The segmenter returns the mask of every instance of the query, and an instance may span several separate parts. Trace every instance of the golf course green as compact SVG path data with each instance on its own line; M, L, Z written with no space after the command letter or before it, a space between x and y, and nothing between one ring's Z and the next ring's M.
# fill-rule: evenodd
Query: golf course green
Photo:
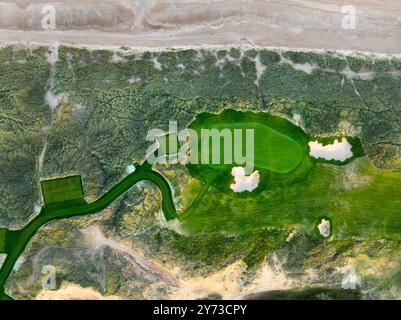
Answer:
M234 151L239 141L242 148L242 154L246 159L246 154L252 152L253 160L253 171L258 169L261 179L258 187L254 192L237 194L241 197L253 197L268 187L301 179L311 170L316 161L310 157L308 143L311 139L302 129L283 118L270 115L266 113L240 112L232 110L225 110L218 114L205 113L198 115L189 127L194 130L200 138L198 147L199 159L211 157L213 144L202 136L202 131L206 129L212 130L216 129L220 132L228 129L232 137L231 153ZM210 185L222 192L233 195L235 193L229 188L232 181L231 169L235 166L246 167L249 163L237 163L232 154L233 163L224 164L224 152L220 152L220 160L219 164L188 163L187 167L192 177ZM247 142L245 133L248 129L253 130L254 141L251 147ZM242 130L242 141L235 140L235 130ZM220 150L225 150L225 139L221 138L220 143ZM245 172L249 174L253 172Z
M198 116L189 128L196 130L200 138L199 145L200 160L203 154L210 158L213 153L212 146L208 137L202 137L202 130L208 129L210 130L215 129L219 131L228 130L231 135L231 156L235 161L234 154L236 144L240 144L242 154L244 155L249 147L253 147L254 163L255 167L259 169L265 169L279 173L287 173L294 169L301 161L308 151L302 146L308 139L307 135L299 128L283 118L273 116L263 113L241 112L230 110L226 110L216 115L205 113ZM212 164L211 167L218 170L225 166L224 161L224 152L220 152L220 160L219 164ZM247 129L253 131L254 141L252 145L247 145L246 134ZM242 140L237 141L234 133L236 130L240 132ZM224 150L225 145L223 139L220 139L220 150ZM228 166L242 165L234 161ZM208 145L210 148L204 148L203 145Z

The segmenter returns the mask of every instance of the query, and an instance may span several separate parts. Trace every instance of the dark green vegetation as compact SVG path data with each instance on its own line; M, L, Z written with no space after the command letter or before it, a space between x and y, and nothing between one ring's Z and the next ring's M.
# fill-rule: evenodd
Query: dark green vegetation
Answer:
M4 229L0 229L0 253L8 253L13 250L14 244L16 243L18 235L18 232L10 230Z
M0 48L0 178L0 226L8 226L17 223L24 223L28 215L32 213L32 208L39 195L39 191L36 160L43 146L43 135L42 128L47 125L50 117L50 110L42 103L45 92L49 75L49 67L45 58L46 49L42 48L31 50L14 47Z
M6 234L7 230L5 229L0 229L0 253L5 253L6 251L5 245L6 241L5 238L6 240Z
M80 176L71 176L67 177L42 181L41 182L42 194L43 194L45 205L53 203L60 203L75 200L83 199L84 195L81 178Z
M140 166L136 165L136 171L126 177L113 187L101 197L93 203L84 205L72 206L68 203L63 207L55 209L52 207L49 208L45 206L39 215L32 220L27 226L20 230L16 231L7 231L3 237L4 242L3 247L7 253L7 257L3 265L0 270L0 295L4 296L4 286L18 258L32 237L40 228L51 220L62 219L99 212L119 197L139 181L146 180L153 182L158 186L162 194L162 207L166 220L170 220L176 218L177 216L173 202L170 188L167 181L159 173L152 171L149 165L146 163ZM4 229L0 234L4 234Z
M260 263L273 252L287 247L282 238L291 228L303 226L308 234L313 234L316 219L327 215L333 222L333 232L338 242L306 243L296 238L297 248L291 255L303 254L291 272L313 267L322 275L332 274L336 267L355 255L356 246L365 248L359 251L370 257L395 256L399 249L394 242L383 244L377 240L356 240L352 237L399 239L399 175L393 172L401 170L400 149L401 100L400 83L401 60L397 58L380 59L364 55L347 56L335 53L285 52L266 50L186 50L140 53L127 50L115 52L122 60L112 63L113 52L104 50L88 50L60 46L58 63L53 67L44 59L48 48L30 50L11 48L1 49L0 98L0 177L0 222L2 227L19 228L32 216L32 204L39 199L39 180L46 177L80 174L85 182L85 193L89 199L96 199L116 184L127 164L142 161L149 143L145 141L146 133L153 128L167 129L169 120L177 120L180 128L187 127L201 112L216 113L226 109L267 113L291 119L298 113L301 117L301 126L309 136L358 136L366 154L379 168L391 168L391 172L377 170L367 159L357 159L345 166L315 165L306 178L299 179L292 185L265 186L267 191L258 190L257 197L234 199L210 186L199 186L199 197L192 195L194 202L183 221L193 233L175 238L172 232L157 228L157 219L148 215L150 205L156 201L149 196L131 214L132 204L127 200L112 210L111 217L102 215L103 222L111 236L116 234L136 245L143 242L144 250L154 252L156 258L177 259L191 270L194 264L209 271L216 268L215 260L222 267L238 258ZM370 276L365 288L369 290L378 283L387 292L401 292L399 287L394 289L389 281L400 277L390 271L382 277ZM185 179L180 169L169 168L169 178L178 199ZM53 113L45 102L44 95L50 84L61 102ZM310 74L296 69L282 60L282 55L296 63L309 63L317 67ZM221 244L226 241L234 243L237 236L250 245L238 252ZM47 146L42 171L38 165L38 158L46 142ZM55 238L55 252L60 248L57 229L45 234ZM257 246L264 230L270 245ZM88 283L88 276L74 273L78 283ZM373 75L367 79L357 74L347 73L347 69ZM110 279L123 272L116 266L110 273ZM49 242L45 238L36 248L37 252ZM265 69L258 73L256 58ZM162 68L157 70L153 59L157 59ZM16 282L8 282L18 292ZM322 265L330 265L330 269L321 270ZM283 236L275 236L279 229ZM394 248L388 251L386 245Z

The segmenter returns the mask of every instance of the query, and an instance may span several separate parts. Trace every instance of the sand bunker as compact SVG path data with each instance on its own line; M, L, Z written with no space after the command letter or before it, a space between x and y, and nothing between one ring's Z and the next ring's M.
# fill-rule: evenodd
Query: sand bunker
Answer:
M230 188L235 192L239 193L244 191L248 191L250 192L257 188L259 183L260 177L259 173L258 171L254 171L253 173L248 176L245 175L245 168L241 167L233 167L231 173L234 178L235 182L235 183L230 185Z
M342 141L335 140L333 144L325 145L316 141L312 141L308 143L310 150L310 156L317 158L323 158L326 160L330 160L345 161L353 156L352 150L352 145L348 142L346 138L342 138Z
M320 224L318 226L319 231L322 236L326 238L330 236L330 230L331 226L330 225L330 221L325 219L322 219Z

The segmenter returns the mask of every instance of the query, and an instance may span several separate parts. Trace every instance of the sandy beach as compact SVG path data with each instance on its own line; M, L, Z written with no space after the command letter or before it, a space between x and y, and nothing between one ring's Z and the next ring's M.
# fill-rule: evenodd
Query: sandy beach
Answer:
M49 1L19 0L15 1L3 0L0 4L0 42L6 43L15 42L52 44L56 42L73 45L102 46L124 46L154 48L164 48L192 46L198 47L211 46L245 46L303 48L308 49L343 50L382 53L401 53L401 2L394 1L364 0L335 1L319 0L308 1L292 0L200 0L196 1L188 0L117 0ZM42 21L48 12L42 8L47 5L53 5L55 13L55 30L44 30ZM355 28L348 29L343 26L350 5L355 9Z

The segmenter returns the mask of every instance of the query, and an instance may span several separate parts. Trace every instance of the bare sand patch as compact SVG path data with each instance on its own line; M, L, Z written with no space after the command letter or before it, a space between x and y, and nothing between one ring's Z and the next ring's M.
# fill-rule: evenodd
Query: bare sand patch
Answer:
M182 279L181 282L185 290L179 290L169 297L171 299L197 299L206 297L211 294L218 294L224 299L238 299L249 294L271 290L288 289L291 284L283 271L277 270L272 266L266 263L257 271L251 282L244 282L244 272L246 269L246 265L243 261L238 261L206 277L201 276L190 278Z
M121 298L114 296L103 296L97 291L92 288L88 287L89 288L84 288L79 285L71 283L64 282L58 290L53 290L43 289L36 295L36 300L117 300Z

